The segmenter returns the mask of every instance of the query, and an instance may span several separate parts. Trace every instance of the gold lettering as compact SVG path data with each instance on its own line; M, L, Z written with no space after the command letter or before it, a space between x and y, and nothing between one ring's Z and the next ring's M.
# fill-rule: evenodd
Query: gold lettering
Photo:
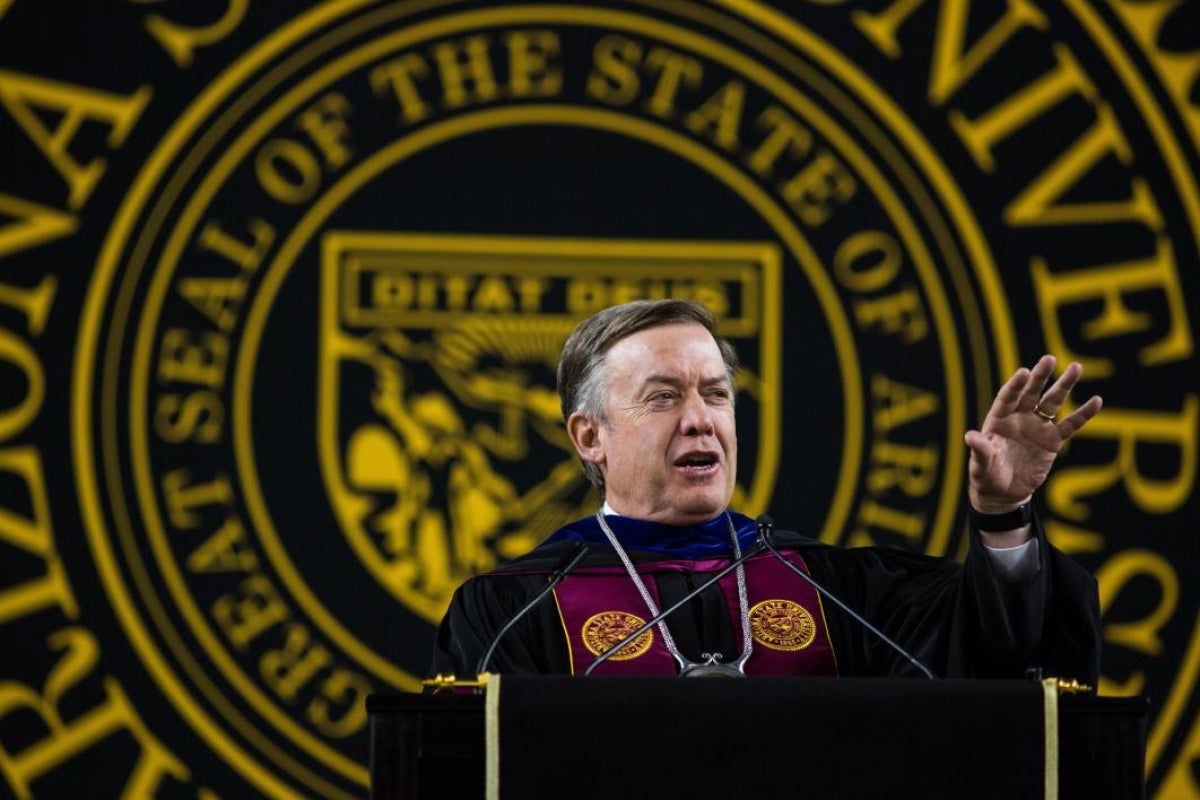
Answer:
M253 240L249 243L235 237L226 231L216 222L207 222L198 237L197 246L201 251L215 253L246 271L256 271L275 238L275 228L256 216L249 221L248 228Z
M763 177L768 176L773 170L777 161L785 152L797 158L804 157L812 147L813 139L811 132L780 108L773 106L763 111L756 121L757 127L768 132L766 136L756 149L747 158L746 163L754 172Z
M39 557L45 565L45 573L38 578L0 592L0 622L6 622L56 605L70 619L78 616L78 607L55 547L44 471L39 451L30 445L0 450L0 473L17 478L28 492L31 517L25 517L0 506L0 541Z
M168 19L159 14L152 14L146 19L145 27L171 57L180 68L186 69L193 65L195 50L214 45L222 41L235 31L244 19L250 0L229 0L225 12L214 22L204 26L195 27L182 25Z
M517 291L521 310L528 313L540 311L542 305L542 298L549 287L549 283L546 279L525 277L517 279Z
M228 356L228 341L224 336L209 332L201 334L198 343L192 331L178 328L171 328L163 332L158 372L160 380L193 383L219 389L223 383Z
M701 303L709 308L716 317L720 318L726 316L729 311L729 302L727 294L720 284L713 282L697 282L689 287L681 286L678 290L682 296L690 296L691 299Z
M644 298L643 289L639 281L628 279L616 279L607 288L609 303L618 305Z
M1045 531L1047 540L1054 546L1068 555L1073 555L1081 553L1098 553L1103 551L1105 546L1104 537L1099 533L1062 522L1058 520L1045 520Z
M659 299L670 297L693 300L705 304L718 318L728 315L731 303L726 287L718 281L687 281L667 282L639 279L617 279L611 280L587 278L573 279L567 284L566 297L567 310L572 313L585 313L638 299Z
M940 106L972 78L1018 31L1027 26L1045 30L1049 25L1043 14L1027 0L1008 0L1003 17L991 25L983 35L964 52L964 42L971 5L957 0L944 0L940 5L929 83L928 96L933 105ZM898 0L882 12L874 14L859 10L852 13L851 19L863 34L885 55L894 60L903 54L896 31L926 0Z
M73 234L77 231L79 222L77 217L60 211L0 193L0 215L12 219L0 228L0 258L8 257L21 250L31 248L53 240Z
M745 86L741 81L730 80L696 109L685 116L683 122L685 127L693 133L707 138L719 147L729 152L735 151L739 143L739 132L745 101Z
M56 293L57 281L54 276L45 276L35 288L27 289L0 282L0 303L20 312L25 316L28 332L33 336L40 336L42 332Z
M210 444L220 441L225 417L223 401L218 393L206 390L200 390L183 395L169 393L159 396L156 403L154 422L156 432L162 440L172 444L178 444L189 441Z
M963 46L971 3L944 0L941 4L929 85L929 99L934 106L941 106L968 81L1021 29L1030 26L1044 31L1049 27L1046 17L1027 0L1007 0L1004 16L990 27L984 35L965 52Z
M658 74L658 80L651 95L644 105L648 112L663 119L669 119L675 116L675 104L681 86L685 85L690 88L698 87L703 75L703 68L700 62L683 54L655 46L648 52L644 66L649 74Z
M833 153L823 147L811 161L780 187L781 193L802 222L810 227L816 227L827 221L836 210L836 206L843 205L855 195L857 183L853 176Z
M476 278L460 275L454 275L446 277L444 289L447 307L451 310L464 310L467 306L469 293L475 283Z
M1050 509L1068 519L1079 521L1089 518L1090 510L1081 498L1096 495L1121 481L1129 496L1139 508L1152 514L1167 514L1179 508L1190 498L1196 480L1197 450L1200 444L1200 396L1188 394L1179 413L1105 408L1104 412L1075 434L1076 438L1107 440L1117 444L1117 451L1112 463L1059 469L1050 476L1046 494ZM1153 478L1145 476L1138 468L1138 446L1159 448L1154 464L1162 464L1163 448L1169 448L1177 454L1179 466L1176 475L1170 478Z
M370 72L369 79L375 93L381 96L390 90L400 106L401 118L404 123L410 125L422 120L429 115L429 108L422 98L415 81L428 78L430 74L428 65L420 55L413 53L408 53L378 66Z
M948 120L980 168L988 173L996 168L992 147L1072 95L1079 94L1092 103L1097 99L1096 89L1071 51L1064 44L1058 43L1052 47L1058 64L1051 72L1037 79L977 119L971 120L957 110L949 112Z
M154 797L163 779L169 776L181 782L189 779L189 771L147 728L118 682L112 678L104 678L104 702L68 721L63 718L60 706L65 694L93 671L98 661L99 645L89 631L76 627L57 631L47 639L52 650L64 651L61 659L50 672L41 691L14 681L0 682L0 720L19 709L35 714L49 731L44 738L13 754L0 747L0 772L21 800L31 800L31 783L95 744L121 731L129 732L140 747L138 760L122 792L122 798Z
M851 21L869 41L886 56L894 60L900 58L903 52L896 32L906 20L910 16L924 4L926 0L898 0L881 12L874 14L861 10L856 10L851 13Z
M274 139L265 143L256 155L255 164L256 175L262 188L268 195L282 203L293 205L302 203L310 199L320 186L321 168L316 156L300 143L289 139Z
M350 160L352 153L347 141L352 137L347 118L351 110L350 102L341 94L336 92L325 95L297 118L297 126L306 133L322 155L328 168L336 169L344 165Z
M237 320L237 312L245 295L246 281L241 278L184 278L179 281L178 288L179 294L210 320L223 333L230 333Z
M879 440L873 444L871 450L871 466L867 479L868 489L874 494L879 495L893 488L898 488L909 497L924 497L934 488L938 477L938 448L931 443L922 447Z
M237 517L229 516L218 530L188 556L186 564L190 572L202 573L249 572L257 568L258 562L255 553L246 545L243 524Z
M214 619L231 643L239 649L243 649L252 641L268 629L289 618L288 609L269 580L263 574L253 574L244 579L235 591L222 596L214 602L211 611Z
M408 308L412 306L414 296L412 276L404 274L392 274L384 273L373 276L371 283L371 294L372 304L377 307L390 308ZM432 307L432 304L422 307Z
M877 328L883 335L897 335L907 343L913 343L922 339L928 334L928 323L921 298L915 287L907 285L892 294L876 299L859 299L854 301L855 320L862 329Z
M437 307L438 286L436 276L425 275L418 278L417 285L417 299L418 307L424 309L432 309Z
M231 503L233 495L232 488L226 475L220 473L214 480L204 483L193 483L191 473L185 469L177 469L165 474L162 479L162 489L169 518L173 526L178 529L191 529L197 527L201 521L197 512L201 507L215 505L227 506Z
M577 279L569 282L567 289L566 304L569 311L574 314L588 313L604 308L608 305L607 298L608 292L603 280L596 279Z
M32 347L24 340L4 329L0 329L0 362L9 362L25 377L23 394L13 407L0 408L0 441L10 440L25 429L38 413L44 400L46 384L44 371L41 363ZM19 386L21 382L14 382Z
M1004 213L1006 222L1013 226L1100 224L1115 222L1137 222L1157 232L1162 230L1163 223L1157 202L1144 178L1136 177L1131 180L1130 197L1123 200L1099 202L1057 203L1065 194L1106 155L1115 154L1123 165L1132 163L1132 152L1110 106L1103 104L1097 107L1097 122L1037 177L1023 193L1009 204Z
M1160 632L1178 607L1180 589L1178 576L1170 563L1160 554L1148 550L1134 549L1116 554L1096 571L1101 612L1104 618L1126 586L1136 579L1149 579L1157 585L1159 592L1159 602L1151 612L1142 618L1132 622L1106 622L1103 627L1104 643L1118 645L1152 657L1161 655L1164 650ZM1120 688L1122 692L1140 693L1144 686L1144 674L1138 671Z
M71 620L78 618L78 607L70 586L65 569L57 554L51 554L43 559L45 570L43 575L0 591L0 623L7 623L52 608L60 609Z
M313 700L309 707L307 716L322 734L335 738L343 738L358 732L367 722L365 706L365 697L373 691L370 683L362 676L343 669L338 669L323 683L320 695ZM345 709L343 715L336 719L330 716L331 706L340 706Z
M433 48L432 56L438 67L443 91L443 103L446 108L459 108L471 103L482 103L495 99L499 92L490 61L488 57L489 39L484 35L474 35L463 41L448 42L440 44Z
M868 496L860 506L856 521L867 528L857 530L857 541L869 540L873 542L873 537L866 530L875 529L900 535L913 543L919 543L925 524L925 514L921 512L907 512L885 506Z
M877 230L867 230L852 235L843 242L835 253L832 265L834 275L840 284L852 291L862 293L880 291L893 281L898 274L903 262L903 250L893 236Z
M145 85L127 97L81 86L0 70L0 101L68 185L68 206L74 210L80 209L90 196L106 169L105 160L98 156L84 164L77 160L69 151L70 145L84 123L89 120L105 124L109 129L107 144L110 150L121 147L151 97L151 88ZM59 118L54 130L48 129L35 109L49 112Z
M0 450L0 471L20 478L30 494L34 513L32 520L18 516L0 507L0 540L34 554L45 556L53 553L52 534L49 519L49 510L44 473L39 451L30 445Z
M940 400L936 395L921 389L895 381L880 373L875 373L871 380L871 392L873 404L873 426L877 433L885 433L894 429L935 413L940 407Z
M634 101L640 92L640 79L636 66L642 58L642 49L637 43L619 35L610 35L598 40L593 52L593 63L586 85L586 90L588 97L611 106L624 106Z
M515 300L506 282L502 277L490 276L481 280L474 294L473 305L473 310L481 311L508 312L515 308Z
M1167 304L1170 329L1162 338L1139 351L1139 361L1146 366L1187 359L1192 355L1193 346L1183 292L1170 243L1165 237L1159 237L1155 256L1147 260L1114 263L1063 273L1051 273L1043 257L1035 257L1031 264L1035 294L1049 350L1066 359L1079 361L1092 379L1106 377L1113 373L1115 364L1109 359L1089 357L1077 353L1068 344L1058 318L1059 308L1077 304L1102 305L1102 312L1082 325L1082 333L1087 341L1142 332L1150 328L1154 318L1149 313L1131 311L1122 300L1123 296L1151 292L1161 295Z
M312 642L310 634L303 626L293 623L285 627L283 648L265 651L259 662L260 673L265 683L282 699L287 702L293 701L300 690L333 661L331 654L323 647Z
M1106 155L1115 154L1123 165L1132 163L1132 152L1109 105L1103 104L1097 108L1097 122L1032 182L1029 187L1005 209L1005 221L1014 226L1096 224L1115 222L1137 222L1155 231L1161 231L1163 223L1156 201L1146 181L1140 177L1132 178L1130 197L1119 201L1067 203L1055 204L1091 169Z
M509 91L511 96L519 98L536 97L552 97L561 91L563 84L563 73L560 65L553 63L560 55L560 43L556 32L548 30L512 31L504 36L509 55Z

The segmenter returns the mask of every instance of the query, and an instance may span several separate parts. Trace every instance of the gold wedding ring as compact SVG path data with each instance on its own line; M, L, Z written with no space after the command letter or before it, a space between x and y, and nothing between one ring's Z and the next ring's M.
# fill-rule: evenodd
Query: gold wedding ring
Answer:
M1044 411L1040 407L1040 403L1033 408L1033 413L1045 420L1049 422L1055 422L1055 414L1050 414Z

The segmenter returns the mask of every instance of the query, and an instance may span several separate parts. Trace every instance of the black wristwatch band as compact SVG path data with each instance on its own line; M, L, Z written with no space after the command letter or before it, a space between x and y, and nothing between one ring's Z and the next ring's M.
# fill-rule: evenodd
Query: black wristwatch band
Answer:
M1000 514L987 514L978 511L968 504L968 520L970 525L977 530L985 532L1000 532L1023 528L1032 521L1032 502L1026 502L1013 511Z

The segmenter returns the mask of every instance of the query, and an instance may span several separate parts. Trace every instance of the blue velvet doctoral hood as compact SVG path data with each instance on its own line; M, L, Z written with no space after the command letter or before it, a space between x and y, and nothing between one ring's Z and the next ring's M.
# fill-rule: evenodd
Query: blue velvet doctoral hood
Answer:
M665 556L696 560L706 558L731 556L732 549L726 515L722 513L708 522L690 526L676 526L608 514L605 519L624 549L654 552ZM571 522L551 535L543 544L550 544L566 541L580 541L603 547L610 547L608 540L594 516ZM728 512L736 531L740 547L744 551L754 544L757 533L754 520L737 512Z

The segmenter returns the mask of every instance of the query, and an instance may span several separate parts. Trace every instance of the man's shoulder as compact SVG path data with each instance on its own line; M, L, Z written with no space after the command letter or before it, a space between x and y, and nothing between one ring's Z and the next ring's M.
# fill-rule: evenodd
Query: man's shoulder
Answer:
M932 569L955 569L961 565L954 558L933 555L899 547L884 545L871 545L849 546L828 543L790 530L779 529L774 532L773 542L778 549L798 551L804 557L826 564L833 569L857 566L873 566L889 569L926 571Z

